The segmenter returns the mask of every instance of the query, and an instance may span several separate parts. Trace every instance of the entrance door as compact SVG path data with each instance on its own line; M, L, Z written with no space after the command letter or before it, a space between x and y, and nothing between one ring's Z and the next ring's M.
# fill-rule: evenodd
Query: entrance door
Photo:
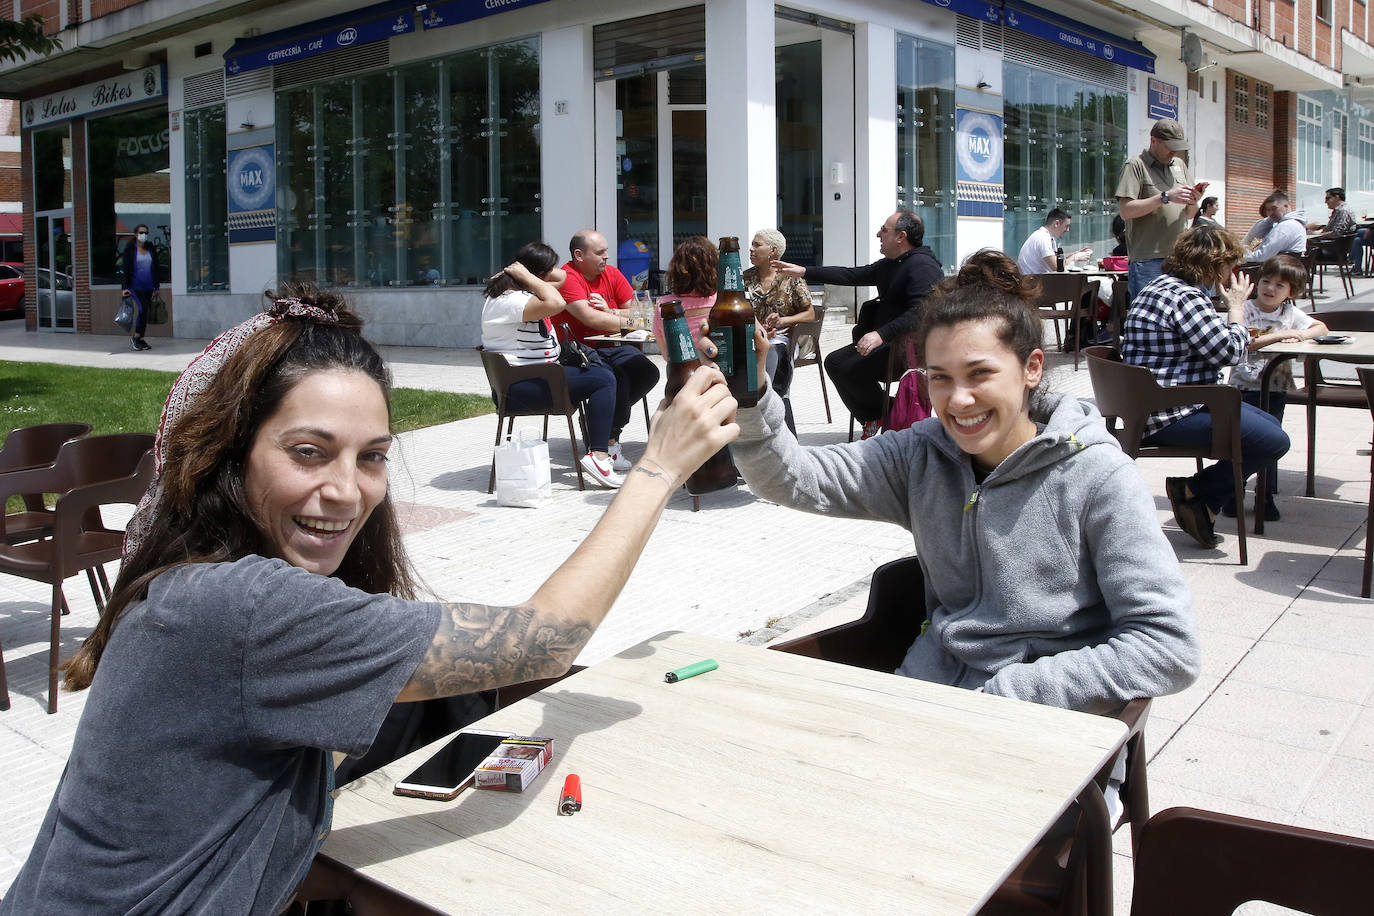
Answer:
M693 65L617 79L617 214L620 243L639 241L650 249L650 273L666 270L675 246L688 236L706 233L706 117L704 101L704 67Z
M35 215L37 288L35 292L36 315L38 329L75 332L75 303L73 285L72 233L73 229L72 210L41 211Z

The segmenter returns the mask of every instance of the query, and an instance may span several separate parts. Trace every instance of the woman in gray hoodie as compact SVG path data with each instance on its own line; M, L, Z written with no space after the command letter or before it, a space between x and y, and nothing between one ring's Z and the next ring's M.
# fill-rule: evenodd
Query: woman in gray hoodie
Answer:
M1189 593L1174 553L1161 531L1152 495L1093 407L1073 397L1047 395L1039 390L1043 368L1040 322L1030 306L1037 284L1001 252L986 250L973 255L927 302L914 334L937 416L863 442L803 448L785 427L780 399L768 391L755 408L738 411L741 438L731 447L737 466L757 496L807 511L892 522L911 529L925 579L924 605L911 607L930 621L896 673L1085 712L1109 712L1130 699L1176 693L1196 680L1200 658Z

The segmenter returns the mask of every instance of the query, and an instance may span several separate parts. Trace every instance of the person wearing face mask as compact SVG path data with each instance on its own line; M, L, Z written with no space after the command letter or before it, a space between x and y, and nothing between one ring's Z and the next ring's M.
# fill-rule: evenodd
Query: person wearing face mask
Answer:
M126 296L132 295L138 303L138 310L132 332L132 341L134 350L151 350L144 337L153 293L159 289L155 252L148 242L148 226L140 223L135 229L134 241L126 246L122 255L122 265L125 287L121 293Z

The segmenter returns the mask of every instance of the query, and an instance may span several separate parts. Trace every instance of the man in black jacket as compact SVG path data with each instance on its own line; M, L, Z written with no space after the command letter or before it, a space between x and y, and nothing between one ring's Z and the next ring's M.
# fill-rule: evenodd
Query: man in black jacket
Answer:
M864 440L879 432L886 399L885 384L890 346L914 327L918 314L918 307L931 288L943 278L943 268L931 249L923 244L924 226L918 215L902 209L891 215L877 232L882 259L863 267L805 267L780 261L772 262L776 271L831 285L876 286L879 297L862 304L852 335L855 343L832 352L825 359L825 367L846 407L863 426Z

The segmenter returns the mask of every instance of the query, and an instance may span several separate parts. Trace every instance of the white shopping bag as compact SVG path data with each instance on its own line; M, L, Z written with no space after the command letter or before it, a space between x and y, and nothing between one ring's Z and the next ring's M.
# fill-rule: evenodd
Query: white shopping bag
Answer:
M515 442L509 437L495 449L496 493L498 505L529 508L539 508L551 497L551 469L547 442L529 435L529 430L522 430L521 439Z

